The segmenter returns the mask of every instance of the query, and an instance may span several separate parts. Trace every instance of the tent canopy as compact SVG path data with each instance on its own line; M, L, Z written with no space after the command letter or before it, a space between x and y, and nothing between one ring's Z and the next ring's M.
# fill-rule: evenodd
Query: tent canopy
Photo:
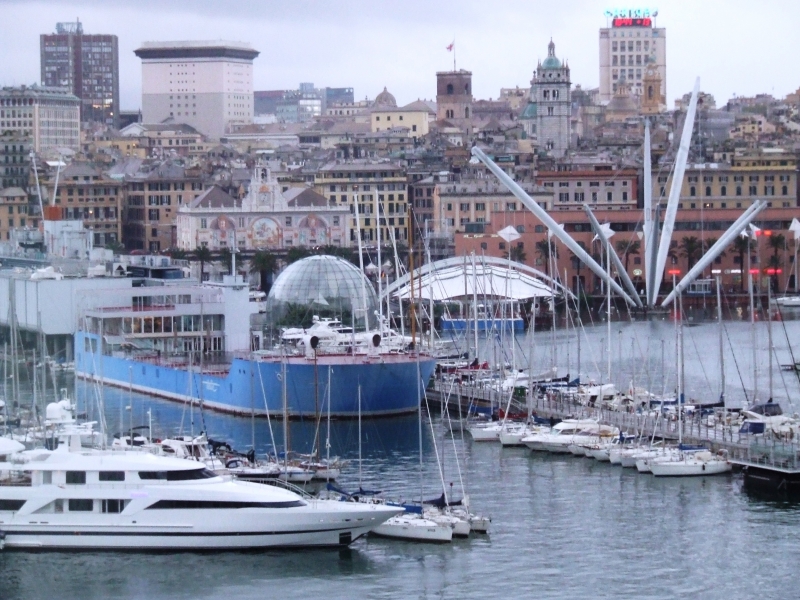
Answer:
M414 298L424 300L444 301L466 297L470 300L476 292L479 297L503 298L517 301L533 298L549 298L558 294L550 285L533 276L511 267L494 264L476 264L474 268L468 261L466 264L456 264L434 269L414 278ZM407 301L411 296L411 282L406 282L391 293L394 297Z

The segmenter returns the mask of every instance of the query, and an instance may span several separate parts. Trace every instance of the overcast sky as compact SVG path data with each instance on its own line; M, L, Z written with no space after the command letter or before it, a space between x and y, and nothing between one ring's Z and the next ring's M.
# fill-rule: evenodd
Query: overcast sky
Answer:
M56 22L82 20L85 33L113 33L119 37L121 104L123 110L138 109L141 103L141 66L133 51L144 41L224 39L249 42L261 53L254 63L254 90L293 89L303 80L321 87L354 87L356 98L375 97L386 85L400 104L435 96L435 71L452 69L453 56L445 47L455 39L458 67L472 70L475 98L497 98L501 87L528 87L538 60L544 58L551 35L559 57L569 61L573 83L588 88L599 85L598 29L605 25L604 9L612 7L647 7L659 9L657 24L667 30L667 100L671 108L675 98L691 90L695 76L701 76L701 88L722 104L734 95L752 95L763 92L782 97L800 87L800 34L800 3L796 0L666 0L650 3L590 0L462 0L335 0L240 0L0 0L0 85L28 84L40 81L39 34L54 32Z

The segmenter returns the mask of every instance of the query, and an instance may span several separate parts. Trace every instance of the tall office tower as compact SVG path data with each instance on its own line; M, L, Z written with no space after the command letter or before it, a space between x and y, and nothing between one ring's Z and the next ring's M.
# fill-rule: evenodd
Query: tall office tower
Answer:
M42 85L52 87L66 87L81 100L80 118L82 122L99 122L118 127L119 123L119 72L118 39L116 35L96 35L84 34L82 24L78 21L74 23L56 23L56 34L41 34L40 39L40 60Z
M661 94L666 97L667 82L666 75L666 29L655 27L655 18L658 13L643 9L626 10L606 11L607 27L599 29L600 67L600 101L607 102L614 96L618 82L623 75L634 94L640 95L644 93L643 81L647 67L652 65L661 81Z
M217 139L229 131L232 125L253 123L254 100L252 62L260 54L247 43L218 41L175 41L171 42L146 42L134 52L142 61L142 106L143 122L153 124L170 119L174 122L188 124L210 138Z

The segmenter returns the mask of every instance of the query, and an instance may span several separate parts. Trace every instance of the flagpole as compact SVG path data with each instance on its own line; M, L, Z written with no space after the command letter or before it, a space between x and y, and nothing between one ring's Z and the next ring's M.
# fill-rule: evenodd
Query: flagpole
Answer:
M455 40L453 40L453 48L454 66L454 74L456 71L456 57Z

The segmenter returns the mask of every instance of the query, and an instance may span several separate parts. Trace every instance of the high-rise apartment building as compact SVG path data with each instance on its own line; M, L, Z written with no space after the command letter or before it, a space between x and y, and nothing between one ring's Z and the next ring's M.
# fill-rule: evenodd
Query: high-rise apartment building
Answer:
M252 123L254 111L252 62L259 54L248 43L216 41L179 41L175 42L146 42L134 52L142 61L142 114L144 123L154 124L169 120L190 125L205 135L217 139L228 131L232 125Z
M41 81L44 86L65 87L81 100L80 117L82 122L99 122L118 127L119 123L119 73L118 40L116 35L96 35L84 34L82 25L79 21L74 23L57 23L55 34L41 34L40 39L40 51Z
M33 139L33 148L36 152L47 153L57 152L64 148L76 151L80 148L80 100L66 88L56 88L24 85L19 87L5 87L0 89L0 131L13 133Z
M666 75L666 29L655 27L655 19L657 12L635 9L636 10L606 11L607 27L599 29L600 83L600 101L609 102L616 91L619 80L624 78L634 94L641 95L645 92L643 82L648 64L654 67L661 82L661 94L666 97L667 82Z

